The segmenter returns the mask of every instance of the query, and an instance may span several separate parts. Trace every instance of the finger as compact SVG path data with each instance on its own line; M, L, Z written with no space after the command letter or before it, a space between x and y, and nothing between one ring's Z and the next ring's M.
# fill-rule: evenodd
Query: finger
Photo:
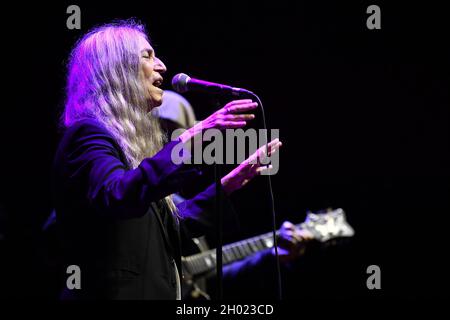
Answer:
M254 102L250 99L240 99L238 100L234 100L226 104L223 108L218 111L218 113L227 114L231 112L234 108L234 106L242 104L249 104Z
M268 149L268 153L267 155L270 156L276 152L282 145L282 142L280 141L274 141L270 143L269 142ZM266 154L265 155L266 147L265 149L263 145L263 152L264 150L263 156L265 156ZM277 138L276 140L278 140Z
M279 139L277 138L273 140L268 144L269 150L269 151L275 148L281 143Z
M240 128L246 126L246 121L224 121L221 126L222 129L229 128Z
M269 151L268 156L270 156L277 152L281 147L282 145L282 143L280 142L270 148Z
M259 166L261 165L261 161L260 160L264 158L264 153L262 149L264 147L262 147L258 149L248 158L248 162L252 164L255 164Z
M303 240L303 238L299 236L293 231L285 232L288 238L289 237L291 242L297 244L301 243Z
M226 104L226 107L230 107L236 105L250 103L254 102L251 100L253 99L238 99L234 100Z
M269 156L273 154L276 150L278 150L281 145L281 143L278 138L277 138L268 143L264 145L259 148L256 153L256 162L261 165L263 159L265 159L266 155L266 150L268 151L266 156Z
M262 159L265 159L266 155L265 151L267 147L270 153L271 148L277 150L281 145L281 143L278 138L275 139L268 143L270 144L265 144L258 149L248 158L248 162L254 164L258 164L259 166L262 162ZM269 154L270 156L273 152Z
M295 230L295 225L289 221L285 221L282 226L283 228L291 230Z
M292 246L294 241L295 241L292 237L285 234L284 234L278 238L278 245L280 245L282 247L287 248Z
M265 152L267 148L269 151L273 148L280 142L278 138L275 139L271 141L267 144L267 143L261 146L259 149L260 150L264 152Z
M232 114L228 114L224 116L225 121L226 120L237 121L247 120L251 120L255 118L255 115L253 114L238 114L234 115Z
M274 167L271 165L267 166L260 166L256 169L256 173L260 175L261 175L265 172L270 170Z
M295 235L295 233L291 230L283 230L285 231L281 232L282 235L286 237L294 237Z
M294 232L293 235L293 239L294 237L297 243L300 243L306 240L307 239L305 239L297 234L297 233Z
M288 243L292 249L294 247L299 243L299 240L294 236L289 236L285 238L287 239L285 240L288 240Z
M258 104L259 103L253 102L250 103L236 104L232 106L225 107L224 109L229 113L239 113L257 108Z
M297 232L298 236L299 236L303 239L307 241L315 239L314 238L314 237L312 233L310 231L306 230L298 230Z

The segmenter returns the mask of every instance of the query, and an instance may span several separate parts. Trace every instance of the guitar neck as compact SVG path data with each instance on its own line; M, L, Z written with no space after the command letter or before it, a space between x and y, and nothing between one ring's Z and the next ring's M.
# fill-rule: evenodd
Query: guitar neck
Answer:
M225 265L245 258L246 257L263 250L273 247L273 232L269 232L264 234L223 246L222 252L223 254L223 264ZM189 273L193 276L207 272L215 269L216 265L216 249L212 249L207 251L183 258L183 263ZM298 228L302 228L303 223L295 226Z

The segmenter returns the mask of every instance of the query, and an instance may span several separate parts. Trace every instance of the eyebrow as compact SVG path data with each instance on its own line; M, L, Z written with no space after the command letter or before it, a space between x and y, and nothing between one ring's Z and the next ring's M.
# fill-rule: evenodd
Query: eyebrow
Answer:
M150 48L146 48L142 50L141 49L141 53L143 53L147 52L151 55L154 54L154 50Z

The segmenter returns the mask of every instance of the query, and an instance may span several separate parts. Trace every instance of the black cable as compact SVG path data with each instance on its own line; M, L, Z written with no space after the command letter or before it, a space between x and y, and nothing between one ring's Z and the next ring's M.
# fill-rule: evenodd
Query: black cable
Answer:
M221 230L222 220L222 213L220 207L221 201L221 197L216 194L216 212L218 220L217 237L218 243L216 247L216 261L217 283L218 289L217 296L218 300L221 300L223 296L222 287L223 276L221 268L222 266L222 234ZM271 179L271 175L267 174L270 197L272 218L272 229L276 260L276 270L278 289L278 300L282 301L282 286L280 265L276 232L277 231L276 222L275 204ZM267 134L267 128L264 107L259 97L254 93L244 89L239 90L256 98L261 109L263 122L263 126L265 130L266 148L266 155L268 155L268 146L269 142ZM217 163L215 168L216 192L220 193L218 185L219 186L220 172Z
M282 298L282 286L280 264L278 250L277 240L276 233L277 229L276 224L276 219L275 204L272 185L271 178L271 174L267 174L268 180L271 205L272 219L272 223L273 241L275 250L276 262L276 269L278 289L278 298L281 302ZM263 126L265 130L266 146L266 155L268 155L268 146L269 142L267 134L267 128L264 108L262 103L259 97L254 93L250 91L246 90L244 91L257 99L262 111Z

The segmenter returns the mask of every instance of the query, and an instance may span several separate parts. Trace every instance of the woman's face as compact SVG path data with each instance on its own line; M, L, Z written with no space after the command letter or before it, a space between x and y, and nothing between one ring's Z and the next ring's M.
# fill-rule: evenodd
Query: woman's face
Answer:
M166 72L166 67L162 61L156 57L153 49L149 43L144 37L140 37L140 41L139 46L140 47L141 73L143 77L145 91L149 109L148 110L149 113L153 108L160 106L162 102L163 91L160 87L163 81L162 73Z

